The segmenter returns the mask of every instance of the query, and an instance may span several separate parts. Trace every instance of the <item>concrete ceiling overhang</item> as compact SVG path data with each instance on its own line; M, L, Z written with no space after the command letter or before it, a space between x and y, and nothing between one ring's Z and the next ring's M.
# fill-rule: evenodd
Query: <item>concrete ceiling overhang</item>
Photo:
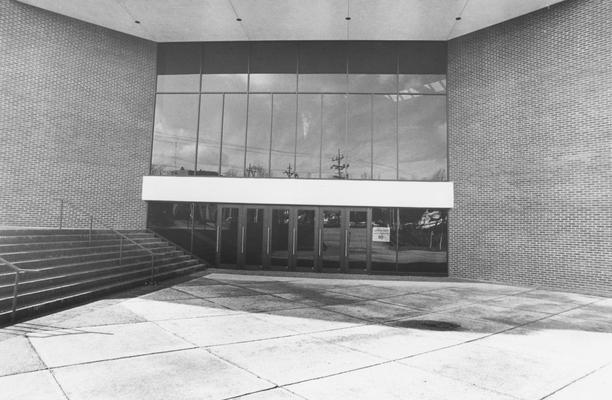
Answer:
M132 35L157 42L278 40L427 40L444 41L550 6L564 0L17 0L23 3Z

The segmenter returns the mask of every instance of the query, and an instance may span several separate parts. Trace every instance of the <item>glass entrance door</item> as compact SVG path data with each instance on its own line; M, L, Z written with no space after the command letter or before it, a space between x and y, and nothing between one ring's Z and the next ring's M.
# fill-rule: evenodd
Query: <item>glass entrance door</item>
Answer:
M301 270L312 270L316 264L318 224L317 218L318 214L317 210L313 208L302 208L298 207L293 209L292 216L292 261L289 268Z
M324 271L339 271L344 267L345 251L345 234L344 229L345 225L344 216L345 210L338 208L320 208L320 215L319 242L319 270Z
M291 232L290 228L291 210L288 208L270 208L270 218L268 224L267 234L269 241L267 245L268 249L268 269L285 270L289 268L289 260L291 248Z
M371 238L369 229L371 216L367 209L350 209L348 212L348 222L345 233L346 242L345 243L346 250L345 252L346 256L347 268L350 272L366 272L368 265L369 253L368 251Z
M227 206L221 205L217 217L217 265L238 265L239 245L239 230L240 224L239 222L240 208L236 206Z
M245 207L241 225L241 245L242 257L244 261L244 266L250 269L258 269L262 267L264 263L264 245L265 241L264 226L265 208L255 208Z

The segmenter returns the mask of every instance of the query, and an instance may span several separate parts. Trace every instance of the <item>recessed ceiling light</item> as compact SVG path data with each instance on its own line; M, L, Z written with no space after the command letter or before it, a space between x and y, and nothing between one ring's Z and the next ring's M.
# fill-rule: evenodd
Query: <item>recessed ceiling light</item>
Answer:
M455 18L457 21L461 20L461 17L457 17Z
M140 24L140 21L138 20L133 21L137 24Z
M242 20L242 18L236 18L236 21L241 22Z
M349 16L345 17L345 21L346 19L348 21L352 19L350 18L352 17Z

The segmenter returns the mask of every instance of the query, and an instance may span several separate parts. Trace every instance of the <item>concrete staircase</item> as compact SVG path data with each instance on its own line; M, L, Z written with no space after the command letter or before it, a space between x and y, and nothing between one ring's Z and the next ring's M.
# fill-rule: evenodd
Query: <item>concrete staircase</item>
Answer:
M152 233L144 231L120 232L153 253L153 269L150 252L125 239L110 230L93 230L90 237L89 230L25 229L0 230L0 257L24 271L19 274L18 292L15 316L12 315L16 272L0 260L0 325L46 312L73 303L96 297L106 293L179 275L206 268L200 261Z

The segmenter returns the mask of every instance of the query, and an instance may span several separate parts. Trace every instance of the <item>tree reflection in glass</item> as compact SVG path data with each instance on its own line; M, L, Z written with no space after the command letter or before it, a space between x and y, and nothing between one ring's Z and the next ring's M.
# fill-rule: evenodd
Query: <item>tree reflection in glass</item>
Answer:
M398 249L398 271L403 272L409 272L435 274L443 274L447 272L447 210L433 209L399 208Z
M350 167L341 169L335 167L346 164L345 159L340 159L344 154L346 148L347 130L346 124L347 116L346 114L347 110L346 95L326 95L323 96L323 130L322 153L322 162L321 177L330 179L345 178L347 174L351 173ZM341 175L338 171L342 171Z

